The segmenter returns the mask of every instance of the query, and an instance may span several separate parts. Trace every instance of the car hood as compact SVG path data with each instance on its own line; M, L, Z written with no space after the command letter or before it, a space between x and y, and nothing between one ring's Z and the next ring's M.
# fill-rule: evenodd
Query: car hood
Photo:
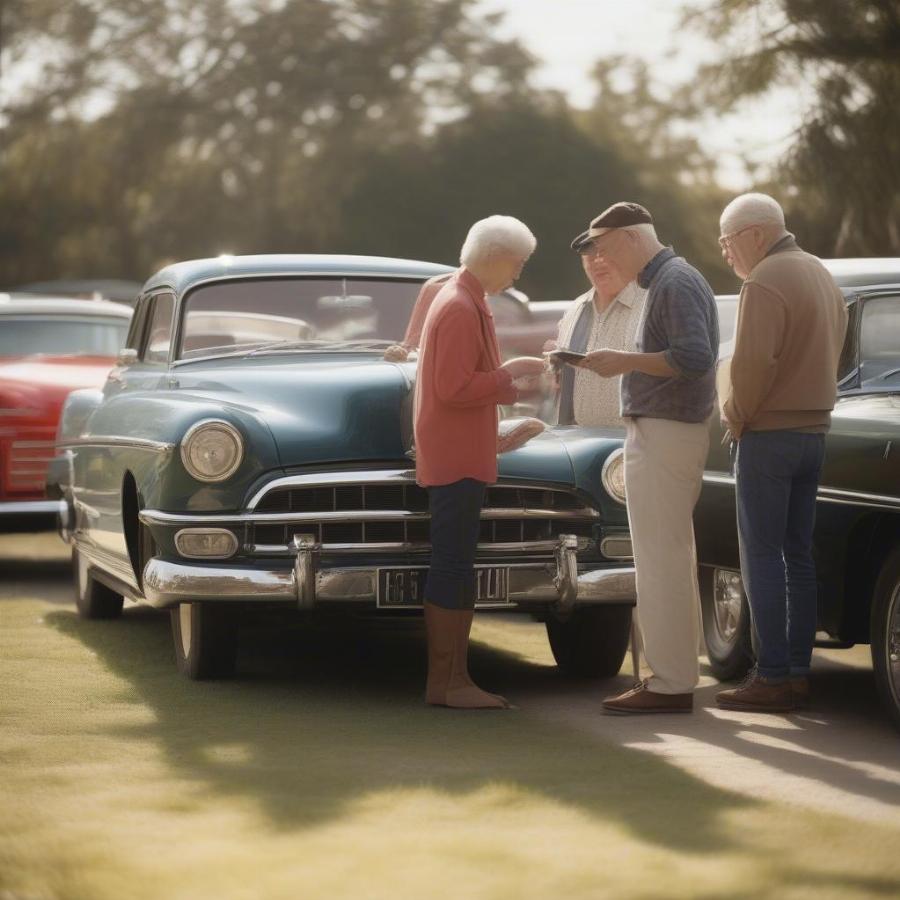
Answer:
M177 369L178 390L238 408L259 418L272 433L281 463L285 468L341 461L401 461L409 447L411 431L411 404L410 379L404 367L354 355L333 355L267 357L208 363L200 370L188 365Z
M273 436L281 464L286 468L342 462L407 464L412 435L412 400L415 371L414 364L396 364L357 355L329 355L249 358L178 367L177 390L252 414L264 423ZM564 483L574 483L572 462L560 437L548 432L514 452L502 455L499 466L501 477Z

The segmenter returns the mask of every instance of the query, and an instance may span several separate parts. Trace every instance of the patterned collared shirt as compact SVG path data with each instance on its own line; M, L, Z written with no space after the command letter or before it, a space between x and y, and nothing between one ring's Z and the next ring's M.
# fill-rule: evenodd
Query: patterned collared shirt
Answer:
M627 351L635 350L635 337L648 292L633 281L628 283L601 314L594 312L592 325L586 348L587 352L603 348ZM573 402L575 422L580 426L625 428L620 413L620 388L621 376L606 379L586 369L576 368L575 373ZM577 320L586 303L593 303L595 293L592 289L577 299L559 323L558 346L568 347Z

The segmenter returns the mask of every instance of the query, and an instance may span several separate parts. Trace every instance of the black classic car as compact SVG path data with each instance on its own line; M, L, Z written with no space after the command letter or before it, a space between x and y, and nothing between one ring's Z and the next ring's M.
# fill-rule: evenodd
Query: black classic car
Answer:
M848 331L839 367L839 397L826 443L826 455L818 495L814 548L818 577L820 647L845 647L869 642L879 691L895 722L900 726L900 259L825 261L846 295L849 313ZM719 422L714 421L703 490L695 514L705 638L712 670L722 680L743 676L753 661L750 616L741 578L737 538L733 473Z

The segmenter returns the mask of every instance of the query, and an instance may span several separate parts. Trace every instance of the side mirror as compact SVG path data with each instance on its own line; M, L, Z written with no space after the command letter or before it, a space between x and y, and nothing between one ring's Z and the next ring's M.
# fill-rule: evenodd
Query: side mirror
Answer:
M137 349L129 348L125 348L120 350L116 358L116 362L117 366L128 366L136 362L138 357Z

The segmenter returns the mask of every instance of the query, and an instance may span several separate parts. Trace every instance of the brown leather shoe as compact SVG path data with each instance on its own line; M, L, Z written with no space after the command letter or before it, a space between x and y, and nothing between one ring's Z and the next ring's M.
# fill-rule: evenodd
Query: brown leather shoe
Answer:
M693 693L673 694L664 694L650 691L646 680L636 685L631 689L617 696L608 698L602 702L606 711L615 714L687 713L693 712Z
M809 681L806 676L792 676L790 680L794 702L797 707L804 707L808 706L810 693Z
M719 692L714 699L721 708L732 710L775 713L785 713L793 711L796 705L790 679L774 682L754 672L735 688Z

